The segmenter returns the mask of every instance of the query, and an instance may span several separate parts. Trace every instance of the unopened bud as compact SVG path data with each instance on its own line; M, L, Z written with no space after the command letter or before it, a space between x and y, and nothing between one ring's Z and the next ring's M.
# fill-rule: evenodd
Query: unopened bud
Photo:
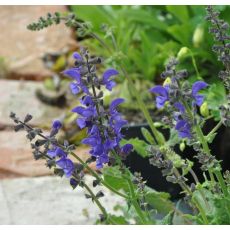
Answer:
M204 30L203 26L199 25L198 25L195 30L193 36L193 43L194 47L199 48L197 47L201 47L200 46L203 41L204 37Z
M208 117L209 115L209 111L207 102L204 102L200 107L200 112L203 117Z
M171 84L171 78L169 77L167 77L164 82L163 85L164 86Z
M183 58L187 55L189 54L189 49L186 47L182 47L179 51L177 55L177 57L179 60Z

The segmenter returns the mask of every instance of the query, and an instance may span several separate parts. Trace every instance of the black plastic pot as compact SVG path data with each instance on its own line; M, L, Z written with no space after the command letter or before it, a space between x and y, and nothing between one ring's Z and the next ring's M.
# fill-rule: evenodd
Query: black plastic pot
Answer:
M170 193L172 199L176 199L182 197L181 193L180 195L181 190L180 186L166 181L165 177L162 176L161 170L156 167L149 164L149 158L144 158L139 155L134 151L129 155L125 161L125 165L130 168L130 172L141 172L142 175L148 186L156 190ZM230 169L230 128L221 127L216 137L210 147L213 154L216 154L216 158L223 161L222 164L224 170ZM191 159L194 163L193 171L194 170L199 180L202 181L203 179L203 173L200 169L200 165L194 157L196 153L192 147L186 147L182 153L179 149L179 146L175 146L175 151L184 158ZM141 132L141 128L144 127L150 131L150 127L146 124L125 127L122 131L126 139L138 137L140 139L144 139ZM208 132L215 126L216 122L210 120L204 128L204 133ZM161 130L163 134L167 139L169 136L169 130L164 129ZM188 183L194 182L192 177L188 174Z

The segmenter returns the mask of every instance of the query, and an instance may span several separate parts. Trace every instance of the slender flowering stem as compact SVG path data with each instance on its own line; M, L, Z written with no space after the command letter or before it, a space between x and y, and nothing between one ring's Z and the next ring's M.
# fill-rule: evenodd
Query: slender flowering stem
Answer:
M118 195L126 199L128 199L128 196L124 195L126 194L120 193L120 192L116 190L108 184L100 177L99 176L96 172L89 167L82 159L75 154L76 153L71 152L70 154L78 160L89 172L92 176L93 176L99 181L106 187L113 192Z
M195 124L195 129L198 137L201 142L201 143L203 147L204 152L209 155L211 154L207 141L199 125L197 124ZM222 176L221 172L217 170L214 171L214 172L220 184L222 190L225 195L228 195L228 193L226 185ZM190 115L192 118L192 113L187 103L182 99L184 105L187 111ZM208 170L211 178L214 182L213 174L210 170ZM214 129L219 127L220 126L220 122L219 122L217 127L214 128Z
M222 125L222 121L219 121L215 127L210 131L208 135L210 135L210 136L216 132Z
M108 219L108 215L105 209L102 205L99 200L95 195L92 190L91 190L87 184L83 183L83 185L90 194L93 200L97 205L102 212L102 215L103 213L105 219L107 220Z
M126 199L128 199L129 198L125 195L114 189L109 185L93 170L78 156L75 153L71 152L69 153L78 160L90 173L90 174L100 181L102 184L113 192L122 197ZM27 124L23 123L25 122L20 121L18 122L24 125L24 126L30 130L33 130L33 128ZM47 137L40 133L38 135L44 139L49 140ZM57 143L57 147L58 146L62 148L64 148L64 146L59 143ZM49 156L45 155L44 156L49 158L50 160L51 158Z
M129 177L126 178L128 183L131 197L131 200L130 200L132 203L142 223L142 224L146 224L148 223L145 218L145 216L142 211L137 201L135 193L133 186L133 184Z

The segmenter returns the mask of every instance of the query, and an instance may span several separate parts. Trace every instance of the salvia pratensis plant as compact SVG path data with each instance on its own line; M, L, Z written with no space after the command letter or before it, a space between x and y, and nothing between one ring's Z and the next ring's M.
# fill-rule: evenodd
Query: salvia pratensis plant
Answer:
M56 175L67 177L73 189L79 186L85 189L87 199L91 199L101 211L100 218L101 223L110 224L131 223L128 214L132 214L136 224L173 224L173 220L177 214L183 224L230 224L230 171L222 172L221 161L216 159L209 146L215 137L221 125L230 126L230 102L229 89L230 85L229 70L230 66L228 24L218 17L219 13L208 5L207 10L207 18L212 24L210 31L214 36L216 43L213 48L226 69L219 74L227 92L226 103L220 106L221 119L210 132L204 133L203 128L206 122L211 117L206 117L199 112L201 107L208 109L204 91L208 90L209 84L199 79L191 84L189 80L189 74L186 69L179 70L179 61L175 58L170 58L165 67L165 71L161 75L164 81L163 85L155 85L149 90L155 97L156 108L165 112L162 121L162 127L168 127L175 132L180 140L171 145L156 128L132 81L126 73L124 66L120 65L121 73L127 77L136 99L150 126L152 133L146 131L144 136L148 142L143 146L129 143L122 134L122 128L128 123L119 111L119 105L123 103L125 99L119 98L112 100L109 106L105 108L103 99L105 90L111 91L116 85L116 79L120 76L118 70L111 68L106 70L99 76L96 66L102 63L102 57L92 56L86 48L81 48L80 53L75 52L73 56L75 63L74 67L63 71L63 75L71 79L70 90L82 104L72 109L72 113L77 113L76 125L81 129L86 129L86 136L81 142L89 147L90 158L84 162L76 153L75 146L70 144L65 140L62 144L58 139L58 132L63 127L59 120L54 121L49 134L45 134L41 129L34 128L28 124L32 117L29 113L22 121L13 112L9 115L15 123L15 132L24 129L27 133L26 137L30 140L35 160L44 159L48 167L53 169ZM140 149L146 153L149 158L149 164L159 168L168 182L177 184L181 187L184 200L189 206L192 214L184 213L174 204L161 194L148 188L140 172L131 173L124 163L125 158L135 149L138 153ZM63 16L59 12L53 15L49 14L46 18L40 18L38 22L27 26L31 30L39 30L65 20L66 26L74 26L98 40L107 48L112 51L111 47L106 47L102 39L92 32L89 25L78 21L75 15ZM126 215L117 217L108 213L100 200L104 195L102 191L94 192L92 188L97 186L103 186L125 199L127 204ZM185 149L185 145L192 146L195 152L193 157L198 159L203 175L203 181L199 180L193 169L193 162L177 154L175 144L179 143ZM162 209L157 208L159 202L168 207L165 217L160 219L155 214ZM91 186L86 184L84 176L85 169L95 178ZM89 165L92 161L96 163L97 170L93 170ZM192 175L193 181L188 180L188 175ZM113 183L106 180L108 174ZM152 200L158 200L153 205Z

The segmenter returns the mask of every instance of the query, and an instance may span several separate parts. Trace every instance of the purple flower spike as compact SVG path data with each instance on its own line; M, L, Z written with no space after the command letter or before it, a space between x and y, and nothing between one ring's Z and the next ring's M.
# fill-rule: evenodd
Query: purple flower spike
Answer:
M157 108L162 108L164 106L165 102L169 100L168 91L168 87L158 86L156 86L152 88L151 87L150 92L160 95L156 97L156 104Z
M52 126L52 128L58 130L62 127L62 123L58 120L54 120Z
M204 96L197 93L201 90L207 87L208 85L208 84L202 81L198 81L194 83L192 87L192 96L194 97L196 105L201 106L204 100Z
M175 128L178 132L179 137L184 138L191 138L191 127L189 123L185 120L178 120L176 125Z
M120 73L117 70L113 69L109 69L105 71L102 78L102 82L109 91L113 90L111 89L117 84L112 80L110 80L111 77L116 75Z
M73 172L75 167L74 166L73 162L69 159L65 158L67 157L62 157L60 160L56 161L56 164L62 169L63 169L64 172L67 178L71 176Z

